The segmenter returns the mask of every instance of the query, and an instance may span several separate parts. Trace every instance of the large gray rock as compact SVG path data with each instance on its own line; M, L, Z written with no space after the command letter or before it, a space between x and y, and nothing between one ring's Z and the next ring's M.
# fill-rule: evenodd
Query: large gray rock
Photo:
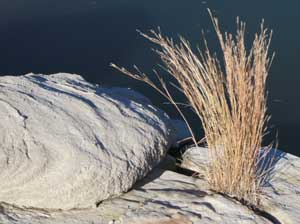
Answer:
M127 191L138 180L144 177L164 156L174 137L174 131L166 114L151 105L147 98L129 89L115 88L102 88L86 82L81 76L61 73L47 76L31 74L17 77L9 76L0 77L0 201L20 207L30 207L48 209L66 209L95 207L96 203Z
M260 208L267 213L275 220L274 223L278 223L291 224L300 223L300 158L297 157L279 150L272 150L267 158L269 159L273 157L275 158L272 163L272 170L268 185L264 187L264 193L262 198ZM183 160L181 166L184 168L192 170L200 174L200 176L205 175L205 167L207 166L209 159L208 148L194 147L187 150L183 155Z
M211 191L206 182L202 179L185 176L174 172L156 169L141 181L137 183L131 191L119 197L104 201L96 208L82 210L60 211L52 211L28 209L25 210L5 204L0 205L0 223L3 224L220 224L218 223L227 224L237 223L250 224L271 224L271 221L261 216L256 214L235 200L231 200Z
M262 203L263 209L267 211L274 216L279 218L278 219L281 223L288 224L300 223L300 162L300 158L290 154L277 150L276 153L276 157L273 168L272 172L272 176L269 185L265 189L266 197L263 198Z

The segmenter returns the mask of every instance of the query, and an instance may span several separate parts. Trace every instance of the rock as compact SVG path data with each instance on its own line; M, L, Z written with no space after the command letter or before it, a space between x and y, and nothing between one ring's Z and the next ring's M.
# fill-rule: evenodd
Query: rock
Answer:
M96 208L82 210L62 211L28 210L21 209L4 204L0 208L0 224L30 224L34 223L49 224L132 224L210 224L216 223L229 224L235 223L252 224L271 224L272 222L267 219L256 214L238 202L224 197L209 190L209 187L203 179L186 176L170 171L166 171L156 168L142 180L138 182L130 192L124 194L119 197L104 201Z
M275 158L272 167L272 176L268 183L268 186L264 187L264 196L261 201L261 209L270 215L271 219L275 220L274 223L282 223L289 224L300 223L300 158L297 157L279 150L272 150L269 154L269 160L273 155ZM187 150L184 154L181 166L184 168L192 170L204 176L205 169L208 161L208 149L206 148L194 147Z
M204 176L205 176L206 166L207 168L208 162L208 152L207 148L197 147L193 147L188 149L187 149L182 156L182 161L180 166L183 168L191 170L197 172L199 175Z
M136 181L144 177L165 155L175 136L170 120L165 113L151 105L149 100L137 92L122 88L103 88L88 83L81 76L61 73L47 76L31 74L17 77L9 76L0 77L0 171L0 201L25 209L30 207L51 210L95 207L98 202L118 195L129 190Z
M266 197L263 198L262 203L263 209L271 214L278 219L281 223L288 224L300 223L300 162L300 158L290 154L278 150L275 152L276 157L272 171L272 178L269 186L267 186L265 191Z

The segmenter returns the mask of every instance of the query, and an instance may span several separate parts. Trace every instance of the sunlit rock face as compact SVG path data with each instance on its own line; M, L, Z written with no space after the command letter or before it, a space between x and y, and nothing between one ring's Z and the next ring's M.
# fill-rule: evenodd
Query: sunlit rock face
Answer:
M18 77L8 76L0 77L0 201L22 207L28 207L52 209L65 209L95 207L98 202L125 192L138 180L144 177L164 156L168 148L173 142L175 132L166 114L151 105L148 99L132 90L120 88L103 88L90 84L78 75L60 73L52 75L42 75L30 74Z
M262 188L263 192L260 203L260 209L266 212L273 223L285 223L287 224L300 223L300 212L299 214L300 206L300 158L285 152L278 150L271 150L267 158L268 160L272 161L271 174L266 185ZM205 167L207 167L209 159L209 153L207 148L197 147L192 147L185 151L183 155L183 160L181 166L184 168L192 170L200 174L200 176L205 176Z
M48 224L220 224L233 224L237 223L250 224L272 224L277 223L255 213L238 202L211 191L208 184L203 179L186 176L170 171L155 168L152 172L134 186L132 190L116 198L102 202L97 208L55 212L51 212L43 210L23 209L16 208L10 205L0 204L0 209L5 212L0 214L0 224L31 224L35 223Z

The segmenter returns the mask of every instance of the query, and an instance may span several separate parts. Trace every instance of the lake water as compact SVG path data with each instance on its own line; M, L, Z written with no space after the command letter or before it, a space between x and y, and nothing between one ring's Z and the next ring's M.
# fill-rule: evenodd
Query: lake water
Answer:
M247 22L247 31L249 31L249 40L252 40L253 33L258 30L260 21L264 17L266 26L274 30L272 49L277 53L271 69L268 85L269 95L269 110L272 115L270 126L274 130L279 130L279 148L287 152L300 155L298 140L300 139L300 108L299 104L300 90L299 57L300 43L299 14L300 1L296 0L277 1L265 0L240 1L200 0L154 0L150 1L132 0L63 0L59 1L43 0L1 0L0 5L0 75L22 75L30 72L39 73L47 73L65 72L82 74L88 81L108 86L115 86L130 87L142 92L151 99L153 103L167 111L173 117L178 116L171 105L165 104L163 99L149 87L128 78L110 68L108 63L113 62L130 68L132 64L137 64L142 70L151 73L151 68L160 61L149 49L153 46L136 33L136 28L145 31L160 26L164 34L176 38L179 33L191 41L194 45L202 43L201 30L205 32L210 47L218 52L216 37L206 9L210 8L220 20L223 30L234 31L236 15ZM200 125L191 111L187 113L200 139L202 134ZM184 100L179 95L179 101Z

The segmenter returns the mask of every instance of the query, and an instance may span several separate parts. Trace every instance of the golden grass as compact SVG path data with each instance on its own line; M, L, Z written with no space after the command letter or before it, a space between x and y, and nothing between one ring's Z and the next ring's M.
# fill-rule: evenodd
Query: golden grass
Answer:
M151 31L151 36L141 33L143 37L160 46L160 50L156 50L164 64L166 71L176 79L189 102L200 119L205 132L205 139L210 152L210 164L207 168L207 179L213 189L254 205L258 204L261 190L270 169L270 164L260 166L264 160L271 147L262 147L262 139L266 132L266 124L268 120L266 101L267 96L266 89L266 81L271 60L268 53L272 33L268 34L268 30L264 28L262 23L260 31L255 37L251 48L247 53L245 45L245 24L237 19L237 32L235 36L229 33L221 34L217 19L209 12L222 49L223 55L222 65L215 55L211 54L205 41L205 48L203 52L194 53L188 41L180 36L180 44L175 44L172 39L162 36L161 32ZM137 72L133 73L112 63L112 67L133 78L147 83L172 102L183 117L187 121L170 94L165 83L159 74L155 71L163 88L160 88L151 81L148 76L135 67ZM195 144L197 144L194 135L192 134Z

